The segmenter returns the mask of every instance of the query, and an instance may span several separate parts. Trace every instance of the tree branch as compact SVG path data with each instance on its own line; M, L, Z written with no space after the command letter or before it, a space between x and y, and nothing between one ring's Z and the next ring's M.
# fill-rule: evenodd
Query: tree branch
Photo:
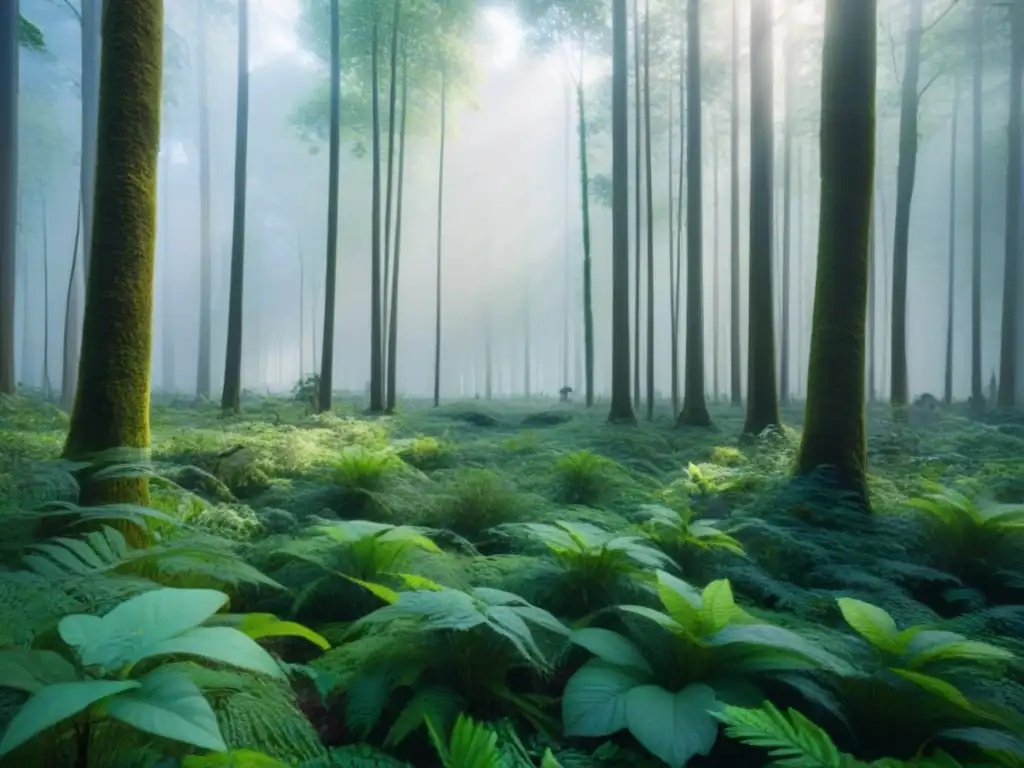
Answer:
M918 93L918 102L920 102L931 85L935 83L942 73L941 70L934 74L931 78Z
M946 8L929 24L922 28L922 35L926 34L930 31L946 17L959 2L959 0L950 0L950 2Z

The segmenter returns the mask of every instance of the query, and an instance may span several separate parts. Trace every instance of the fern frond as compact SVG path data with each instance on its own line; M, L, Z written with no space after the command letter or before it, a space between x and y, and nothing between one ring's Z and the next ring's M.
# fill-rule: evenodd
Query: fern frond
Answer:
M766 749L776 765L782 768L854 768L857 764L852 758L840 752L826 732L797 711L790 709L784 714L769 702L764 702L760 708L752 709L729 706L712 715L724 724L729 737L750 745Z

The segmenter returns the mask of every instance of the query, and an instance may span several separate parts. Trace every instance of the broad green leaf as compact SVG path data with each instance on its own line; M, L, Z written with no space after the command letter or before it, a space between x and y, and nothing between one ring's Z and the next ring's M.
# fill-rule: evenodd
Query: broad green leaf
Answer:
M939 678L930 675L899 668L890 668L891 672L927 691L949 702L966 710L972 710L970 702L955 686Z
M276 677L282 678L286 677L285 672L269 653L249 637L237 630L229 627L198 627L184 634L170 638L150 646L147 650L146 658L178 654L196 656Z
M360 619L361 623L376 623L400 617L424 619L426 630L468 630L485 622L485 617L475 600L467 593L452 589L445 589L441 591L421 590L399 593L394 603L379 609Z
M45 650L23 649L10 649L0 651L0 687L18 690L31 694L37 693L49 685L60 683L70 683L77 680L78 676L74 666L56 652Z
M898 654L903 651L898 639L899 631L892 617L883 609L863 601L843 597L836 600L844 618L851 628L875 648L887 653Z
M574 631L570 637L570 641L588 650L598 658L610 664L636 669L649 674L653 674L651 667L635 644L631 640L616 632L598 627L588 627Z
M149 648L203 623L228 602L228 596L221 592L205 589L160 588L134 597L120 604L97 621L77 615L69 616L61 620L59 630L63 639L78 650L82 665L115 669L153 655Z
M0 744L0 757L7 754L49 728L85 710L95 703L141 685L136 681L98 681L94 680L55 684L47 687L32 696L12 718Z
M701 600L699 592L680 578L664 571L657 571L657 584L658 598L670 616L691 635L700 636L700 618Z
M196 684L183 675L168 671L157 671L141 680L141 686L112 699L105 705L109 715L141 731L213 751L224 752L228 750L221 735L216 715Z
M655 685L645 685L632 688L626 695L626 720L629 731L646 750L666 763L671 768L684 768L690 759L697 755L707 755L714 746L718 731L718 721L710 714L717 706L713 689L698 683L688 686L675 694Z
M397 601L399 593L396 591L382 585L352 577L342 573L338 574L355 584L364 588L383 601L389 604L392 604Z
M736 650L745 655L742 661L744 667L750 670L821 668L837 672L848 672L849 664L811 643L795 632L767 624L731 624L706 640L708 646L720 648L739 646Z
M250 613L246 614L225 614L213 617L206 625L211 626L229 626L237 629L250 638L257 639L265 637L300 637L309 641L324 650L328 650L330 646L329 642L319 634L299 623L282 620L270 613Z
M563 728L566 736L603 737L611 735L626 727L626 693L642 682L628 669L607 663L599 659L590 659L569 680L563 692L562 705Z
M644 606L634 605L622 605L617 608L622 611L646 618L650 620L676 635L684 635L688 634L686 627L685 627L673 618L659 611Z
M968 640L957 633L935 630L924 630L916 634L906 647L906 666L913 669L920 669L928 664L946 661L972 661L982 663L999 663L1013 660L1014 654L1007 650L991 644Z
M704 589L702 595L701 617L707 633L712 634L719 631L729 624L736 609L735 603L729 579L720 579L711 582Z

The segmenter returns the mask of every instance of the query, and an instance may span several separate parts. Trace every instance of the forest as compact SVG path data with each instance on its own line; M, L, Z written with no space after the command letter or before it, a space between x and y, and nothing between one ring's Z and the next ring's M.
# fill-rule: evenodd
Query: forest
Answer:
M1024 768L1024 0L0 0L0 570L0 768L239 768Z

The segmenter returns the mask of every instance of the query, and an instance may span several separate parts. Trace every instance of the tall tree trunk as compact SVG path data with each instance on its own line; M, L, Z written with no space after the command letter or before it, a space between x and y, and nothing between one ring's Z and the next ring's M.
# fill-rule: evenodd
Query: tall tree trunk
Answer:
M773 38L770 0L754 0L751 4L750 54L751 68L751 96L750 227L748 299L748 387L747 408L744 432L758 435L767 427L780 425L777 391L774 331L773 253L773 153Z
M8 0L0 10L0 394L12 395L16 392L15 359L15 297L18 203L18 98L19 76L19 1Z
M61 406L65 411L70 411L74 404L75 391L66 389L71 382L77 382L77 370L73 375L68 371L76 365L78 335L76 331L79 311L77 277L79 269L79 254L82 229L82 196L80 192L76 216L75 238L73 248L72 261L68 276L62 337L62 373Z
M580 165L583 265L584 354L585 360L585 407L591 407L594 402L594 348L593 305L590 217L588 149L586 123L585 92L582 81L575 84L578 118Z
M571 80L566 78L563 89L564 97L564 162L563 185L563 219L566 224L563 233L563 307L562 372L563 386L569 385L571 348L570 347L570 319L573 313L571 297L572 273L570 241L569 235L571 174L572 122L572 112L573 90ZM576 388L581 386L580 381L575 381Z
M50 332L49 272L48 235L48 227L47 204L45 192L41 191L42 234L43 240L43 316L44 320L43 325L44 334L43 345L42 377L43 383L43 394L45 402L51 402L52 387L49 368Z
M793 112L795 96L794 47L796 41L793 34L792 11L794 0L786 0L786 13L784 50L784 123L783 134L782 235L780 350L780 383L779 394L781 403L788 403L791 397L790 373L791 355L791 331L790 306L791 298L792 186Z
M971 301L971 410L975 413L983 412L985 405L982 378L981 315L982 214L983 190L983 143L982 139L983 115L984 46L985 42L984 15L985 3L976 2L972 10L973 22L973 45L972 60L973 68L972 91L972 235Z
M613 57L612 80L612 283L612 327L611 398L609 421L616 423L635 423L630 388L629 279L629 253L628 220L629 195L628 178L628 119L627 28L626 0L612 0L612 39Z
M805 293L804 240L805 231L804 214L805 205L803 148L801 144L795 152L795 217L794 270L796 285L796 290L794 298L795 330L794 356L796 360L795 395L800 398L805 393L803 375L806 369L806 358L804 352L804 340L809 336L806 332L804 300Z
M327 412L332 408L337 279L338 222L340 150L340 5L339 0L331 0L330 6L331 22L330 125L328 183L328 210L325 266L325 303L318 398L317 402L320 412Z
M650 0L645 0L644 31L644 85L645 175L646 192L647 278L646 379L646 415L648 421L652 421L654 413L655 370L654 359L654 240L653 217L653 182L651 126L650 69Z
M678 184L676 200L676 230L678 234L674 252L670 254L670 310L671 332L671 367L672 408L674 414L679 413L681 400L679 372L681 295L682 281L683 212L684 182L686 175L686 131L687 119L685 105L686 60L685 25L681 14L680 38L679 95L680 128L678 170Z
M398 307L401 241L403 212L408 91L408 64L406 51L403 45L402 63L401 121L399 131L399 148L394 253L388 328L388 357L386 369L387 377L386 410L393 413L397 403L397 383Z
M916 175L916 164L919 139L918 123L920 58L923 29L923 0L909 0L909 14L904 71L901 89L901 100L896 211L893 256L893 278L890 399L893 406L899 408L907 405L909 400L906 327L907 309L907 277L911 205Z
M373 25L371 67L372 109L372 147L371 262L371 344L369 409L371 413L382 413L384 405L382 314L381 237L381 169L379 79L379 18L375 18Z
M149 446L150 357L152 342L152 308L156 218L155 201L160 129L163 5L159 0L109 0L105 11L103 57L107 64L101 75L94 213L95 223L88 274L79 385L63 455L77 461L120 448L138 449L140 459ZM98 481L85 474L81 479L79 503L85 506L108 502L148 504L147 478L135 477ZM137 526L128 526L129 543L140 544L142 536Z
M494 386L493 335L491 309L488 306L485 310L484 328L485 338L485 378L484 383L485 399L489 401L493 398Z
M877 328L876 307L877 291L875 285L877 274L877 249L876 245L877 235L877 217L873 216L869 233L868 272L867 345L867 401L871 406L877 402L876 353L876 332Z
M864 369L869 237L871 222L875 125L877 9L876 0L827 0L822 78L821 139L821 187L817 270L805 421L798 457L798 473L808 474L824 467L835 468L838 486L858 495L867 507Z
M386 341L389 337L388 329L389 309L389 279L392 253L391 249L395 142L398 69L398 44L400 25L401 0L394 0L392 19L392 29L389 72L388 151L386 173L384 241L383 260L382 331L382 343L386 345ZM387 397L386 384L387 378L386 367L387 351L382 347L385 356L382 361L386 402Z
M717 403L720 393L719 382L720 360L720 289L719 285L720 271L720 190L719 149L717 125L716 121L712 119L712 165L713 187L713 250L711 262L712 266L712 323L713 327L712 340L712 401Z
M880 398L885 398L885 382L889 382L891 365L892 295L890 288L890 279L892 274L890 254L886 229L889 221L888 214L886 183L884 176L879 179L877 170L888 167L882 139L885 133L879 132L876 138L876 185L879 200L876 212L877 216L881 259L878 270L882 276L881 307L881 321L882 336L881 340L880 381L884 383L880 388Z
M207 50L205 0L197 0L197 63L199 127L199 195L200 217L200 307L197 376L197 395L201 398L209 398L212 391L212 253L211 230L211 167L209 102L207 92Z
M633 0L632 14L633 18L634 100L634 193L635 197L634 244L635 249L634 258L633 367L633 407L639 409L641 396L640 379L641 285L642 263L642 228L641 224L642 204L642 166L641 161L643 150L642 115L643 101L641 82L640 20L638 0Z
M299 271L299 319L298 327L299 333L298 368L298 379L302 379L306 376L305 357L305 343L306 309L305 288L306 284L305 275L305 260L301 243L297 238L296 249Z
M732 405L742 404L741 334L740 329L741 318L740 307L741 296L740 285L740 232L739 119L739 23L738 0L732 0L731 54L732 58L730 116L730 394Z
M249 57L248 0L239 0L237 68L237 94L235 146L233 229L232 236L226 359L221 406L223 410L237 413L240 409L243 341L243 315L247 162L249 95Z
M951 132L950 181L949 226L949 251L947 283L947 325L945 355L944 402L947 406L952 403L953 377L953 334L956 237L956 177L960 84L959 77L954 74L954 88Z
M999 380L997 405L1001 408L1013 408L1016 398L1016 367L1018 280L1020 253L1020 226L1022 157L1021 146L1022 114L1022 75L1024 71L1024 4L1015 1L1010 10L1011 36L1010 108L1008 130L1008 151L1006 191L1005 246Z
M703 244L702 171L701 35L699 11L700 0L687 0L687 112L689 116L687 145L687 277L685 386L683 406L677 420L679 425L687 426L708 427L711 423L705 399L702 249Z
M447 73L446 62L442 58L441 71L440 119L439 158L438 169L437 202L436 263L435 296L435 338L433 406L439 408L440 400L441 351L442 339L442 249L444 182L446 126L447 98Z

